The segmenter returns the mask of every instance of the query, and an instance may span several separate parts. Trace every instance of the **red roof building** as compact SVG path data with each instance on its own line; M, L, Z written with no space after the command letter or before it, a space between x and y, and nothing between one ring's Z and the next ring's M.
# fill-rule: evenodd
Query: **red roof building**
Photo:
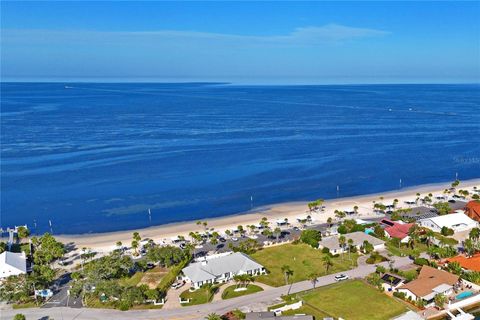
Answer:
M402 240L408 237L409 232L411 228L416 224L413 223L403 224L393 221L386 219L382 219L382 223L386 225L385 229L384 229L387 234L392 238L396 238Z
M470 218L479 222L480 222L480 201L474 200L469 202L468 202L465 208L465 214L469 216Z

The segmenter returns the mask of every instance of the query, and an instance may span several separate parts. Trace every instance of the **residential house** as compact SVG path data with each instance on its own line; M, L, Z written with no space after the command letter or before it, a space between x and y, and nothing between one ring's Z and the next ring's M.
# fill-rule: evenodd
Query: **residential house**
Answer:
M404 223L388 220L390 219L384 219L380 222L384 225L385 225L384 232L385 230L385 235L389 238L395 238L399 239L401 243L406 243L410 240L409 233L410 229L416 224L412 223Z
M6 251L0 254L0 279L9 277L13 275L18 275L27 273L27 262L26 257L24 252L20 253L17 253Z
M405 283L405 279L404 278L397 275L386 273L382 275L381 279L382 283L382 287L383 287L385 291L391 291L401 286Z
M342 235L346 238L347 243L345 248L341 248L339 242L339 235L324 237L319 243L319 249L328 248L332 254L338 254L347 251L348 242L349 238L353 240L353 244L358 250L363 245L364 241L368 241L369 243L373 245L375 251L384 250L384 241L383 241L364 232L358 231L351 233L346 234Z
M472 219L478 222L480 222L480 201L476 200L475 200L468 202L465 208L465 214L469 216Z
M455 256L457 257L448 258L447 261L448 263L457 262L464 270L480 272L480 253L476 254L471 257L467 257L462 255Z
M219 254L206 257L200 261L196 262L190 264L182 270L184 280L191 282L192 287L196 289L207 283L220 283L229 281L236 275L246 274L253 275L259 275L265 273L265 268L245 254L243 253L237 252L235 253Z
M459 276L428 266L423 266L418 276L418 278L397 288L396 291L405 293L406 297L410 297L414 301L421 299L425 301L427 306L434 303L434 299L437 294L441 294L448 296L454 292L454 287L459 283Z
M430 229L436 232L440 232L443 227L446 227L455 231L456 232L467 231L473 228L478 227L478 223L465 214L461 212L455 212L457 213L448 214L440 216L422 219L418 221L419 225Z

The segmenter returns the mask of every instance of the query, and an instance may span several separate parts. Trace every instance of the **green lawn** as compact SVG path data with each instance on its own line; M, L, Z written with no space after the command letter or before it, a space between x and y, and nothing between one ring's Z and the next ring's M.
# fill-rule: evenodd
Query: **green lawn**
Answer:
M119 279L119 283L123 286L136 286L140 281L144 275L146 273L142 272L137 272L130 277Z
M399 249L398 245L393 244L391 241L387 240L385 243L385 246L390 253L396 256L408 256L414 254L419 254L427 251L427 247L426 245L422 243L418 243L416 244L414 249L406 246L408 245L402 244Z
M223 293L222 294L222 299L229 299L234 298L240 296L251 294L257 292L262 291L264 290L260 287L252 284L247 285L247 290L241 291L233 291L238 287L235 285L231 286L225 289Z
M316 271L320 276L326 274L322 259L326 254L305 244L286 244L260 250L253 254L252 258L265 267L269 272L269 274L257 277L256 281L264 283L273 286L280 286L285 285L284 273L280 270L283 265L287 265L293 270L293 274L290 278L289 282L296 282L308 279L309 274ZM351 254L351 261L349 255L345 254L343 258L339 257L332 258L333 266L330 267L328 274L344 271L352 268L357 265L358 254Z
M443 241L445 245L447 245L454 246L458 244L458 242L456 239L449 237L444 236L440 233L435 232L434 235L437 240L442 241Z
M182 306L186 306L202 304L209 302L213 299L214 294L210 293L209 294L205 288L200 288L196 290L192 292L191 293L188 289L181 293L180 297L184 300L190 299L190 303L182 303ZM215 290L218 290L218 287L216 287Z
M401 303L388 296L360 280L352 280L315 289L307 292L299 297L304 301L303 312L313 315L318 319L322 319L324 316L328 315L336 318L341 317L347 320L353 319L358 320L386 320L406 312L407 308ZM295 313L302 313L302 310L295 310Z

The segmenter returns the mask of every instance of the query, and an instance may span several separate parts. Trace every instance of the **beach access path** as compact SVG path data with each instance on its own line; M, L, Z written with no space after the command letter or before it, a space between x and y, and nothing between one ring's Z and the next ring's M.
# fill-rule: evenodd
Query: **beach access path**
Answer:
M128 320L132 319L141 320L165 319L192 320L194 319L199 320L211 313L223 314L234 309L240 309L244 311L264 311L268 306L279 302L282 295L290 293L296 293L314 288L312 282L307 280L284 286L270 289L259 292L253 294L225 300L216 301L205 304L186 307L181 307L173 309L149 310L139 310L123 311L106 309L74 308L59 307L47 309L41 308L33 308L17 310L2 310L0 320L11 320L16 313L21 313L25 315L27 319L42 319L49 316L55 319L74 320L95 320L105 319ZM348 275L351 279L358 278L362 278L375 271L376 265L368 265L362 260L357 268L340 273ZM338 273L319 277L315 287L325 286L334 283L334 278ZM400 257L395 259L394 264L394 268L402 268L412 264L412 261L407 257ZM379 264L388 267L387 262Z

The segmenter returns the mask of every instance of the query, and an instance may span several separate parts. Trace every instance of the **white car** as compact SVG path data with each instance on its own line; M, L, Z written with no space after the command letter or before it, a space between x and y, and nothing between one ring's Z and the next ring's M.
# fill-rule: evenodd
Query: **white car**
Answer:
M231 240L235 242L239 240L238 239L237 237L232 237Z
M172 289L177 289L182 287L184 283L180 282L175 282L177 283L173 283L171 286Z
M338 282L341 281L348 280L349 278L350 277L344 274L341 274L336 276L335 275L334 280Z

